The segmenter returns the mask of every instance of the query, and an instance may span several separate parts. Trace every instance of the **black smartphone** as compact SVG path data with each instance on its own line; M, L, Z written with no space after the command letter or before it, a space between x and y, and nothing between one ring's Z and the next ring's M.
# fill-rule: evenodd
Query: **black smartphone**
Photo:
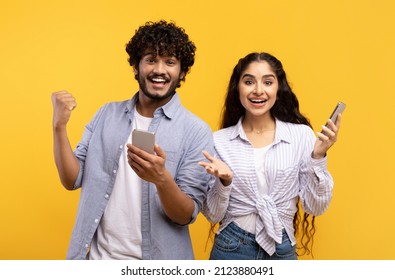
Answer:
M151 154L154 154L155 137L155 133L153 132L145 131L147 130L134 129L132 133L132 144L137 147Z

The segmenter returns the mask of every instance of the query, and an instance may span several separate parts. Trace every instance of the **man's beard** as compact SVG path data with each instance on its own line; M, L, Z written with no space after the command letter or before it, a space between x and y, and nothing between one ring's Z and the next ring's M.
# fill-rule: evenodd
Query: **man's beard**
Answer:
M160 95L160 94L154 92L154 93L149 92L146 85L146 80L138 74L137 74L139 86L144 95L149 98L158 101L164 100L174 95L175 91L178 86L180 82L180 78L170 83L170 85L169 89L164 95ZM151 79L155 77L161 77L165 79L167 84L169 82L168 78L162 75L152 75L147 77L147 79Z

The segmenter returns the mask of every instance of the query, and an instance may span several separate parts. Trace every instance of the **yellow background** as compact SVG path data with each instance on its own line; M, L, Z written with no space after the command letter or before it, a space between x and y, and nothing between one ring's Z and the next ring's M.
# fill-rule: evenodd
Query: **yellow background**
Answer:
M185 29L197 46L196 62L179 92L184 105L207 122L216 131L227 83L232 69L239 58L252 51L266 51L278 57L282 62L301 104L301 111L311 120L316 131L325 122L337 101L341 100L347 104L338 142L329 153L329 168L335 180L334 198L327 212L317 219L317 230L314 247L315 259L395 259L395 179L394 141L395 121L394 73L395 57L395 4L385 0L281 1L252 0L248 1L157 1L92 1L15 0L2 2L0 12L0 119L1 143L0 241L0 259L64 259L77 208L79 192L66 192L59 182L53 159L52 146L52 107L50 95L54 91L66 89L73 93L78 103L69 125L69 137L74 148L82 134L83 128L100 106L109 101L129 99L137 89L124 47L139 26L149 20L173 20ZM204 217L200 216L191 229L196 258L206 260L209 250L205 246L209 227Z

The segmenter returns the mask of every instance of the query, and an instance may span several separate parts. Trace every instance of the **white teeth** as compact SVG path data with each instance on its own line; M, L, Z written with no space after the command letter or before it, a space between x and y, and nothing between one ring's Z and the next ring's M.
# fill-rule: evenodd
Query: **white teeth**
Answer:
M151 79L155 82L165 82L165 79L157 78L156 78Z
M256 103L263 103L267 101L265 100L260 100L254 99L250 99L251 102Z

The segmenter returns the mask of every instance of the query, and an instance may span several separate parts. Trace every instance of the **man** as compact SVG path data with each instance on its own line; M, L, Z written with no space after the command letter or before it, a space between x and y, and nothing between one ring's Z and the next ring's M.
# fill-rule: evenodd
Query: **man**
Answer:
M193 222L201 209L209 178L197 163L203 159L202 150L213 151L213 143L211 130L208 125L185 109L181 104L176 91L194 63L195 46L183 29L165 21L147 23L139 28L126 47L130 65L134 68L135 77L139 84L139 90L131 100L110 103L103 106L85 128L82 139L73 152L67 136L66 127L72 111L76 106L75 98L66 91L59 91L52 94L54 113L53 119L55 160L61 181L66 189L73 190L81 187L81 196L67 257L69 259L194 259L189 233L188 224ZM148 153L132 145L131 133L133 129L141 129L155 132L156 142L154 154Z

